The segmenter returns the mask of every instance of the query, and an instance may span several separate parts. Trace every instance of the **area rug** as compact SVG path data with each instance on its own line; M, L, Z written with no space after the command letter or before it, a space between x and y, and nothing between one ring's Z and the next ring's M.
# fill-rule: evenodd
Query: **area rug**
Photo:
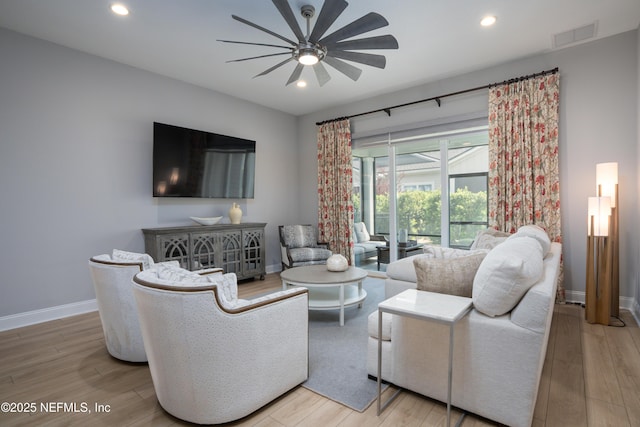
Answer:
M377 310L377 306L384 298L384 279L367 277L362 284L368 295L361 309L356 306L345 308L344 318L345 322L344 326L339 326L339 310L309 311L309 378L302 386L361 413L377 398L377 382L368 378L366 367L367 359L367 321L369 314Z

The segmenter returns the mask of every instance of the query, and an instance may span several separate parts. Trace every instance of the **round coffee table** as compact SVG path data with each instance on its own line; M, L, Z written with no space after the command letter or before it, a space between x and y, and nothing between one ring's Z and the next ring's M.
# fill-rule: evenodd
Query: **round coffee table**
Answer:
M362 302L366 297L367 293L362 287L362 283L368 272L360 268L352 267L343 272L334 272L327 270L326 265L312 265L291 268L281 272L283 290L286 290L288 285L295 286L301 286L309 288L309 310L321 310L340 309L340 326L344 326L344 308L355 305L362 306Z

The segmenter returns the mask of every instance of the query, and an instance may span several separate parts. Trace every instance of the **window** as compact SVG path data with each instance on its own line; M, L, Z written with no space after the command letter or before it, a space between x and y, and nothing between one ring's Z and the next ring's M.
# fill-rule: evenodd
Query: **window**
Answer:
M488 137L486 125L437 133L424 133L405 138L390 138L381 143L354 145L354 202L356 221L364 221L369 230L389 237L393 230L397 233L407 229L409 239L422 243L440 244L455 247L469 247L478 230L486 227L488 223L487 210Z

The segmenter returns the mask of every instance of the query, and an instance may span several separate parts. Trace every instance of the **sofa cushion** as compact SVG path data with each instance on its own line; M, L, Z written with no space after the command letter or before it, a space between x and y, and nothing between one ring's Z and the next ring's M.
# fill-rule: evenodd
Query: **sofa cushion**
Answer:
M419 255L415 255L398 260L387 265L386 274L388 278L397 280L402 281L415 283L417 279L415 268L413 264L413 260L417 257L423 257L426 256L421 254Z
M367 242L370 241L370 235L367 230L366 226L364 222L356 222L358 223L354 223L354 236L356 240L356 244L357 243Z
M542 227L533 224L520 227L515 234L509 236L509 239L517 238L522 237L530 237L536 239L541 245L543 252L543 258L549 251L551 246L551 242L549 236Z
M317 247L317 238L315 230L312 226L306 225L287 225L282 227L282 237L285 245L291 248L296 248Z
M454 295L468 297L472 297L472 291L475 274L486 255L485 251L471 252L465 251L466 255L459 255L450 258L434 257L416 257L413 261L416 272L417 280L417 289L420 290Z
M477 271L473 284L472 296L474 307L483 314L493 317L505 314L512 310L528 290L532 286L543 276L543 261L542 248L539 242L533 238L524 236L519 238L507 240L503 243L498 245L487 254Z
M316 248L306 247L304 248L294 248L289 250L289 254L293 262L317 261L321 261L325 260L333 254L329 249L321 248Z
M469 250L482 249L487 249L491 250L499 244L505 241L510 235L510 233L506 232L499 231L492 228L487 228L489 229L479 231L476 236Z
M377 249L378 246L386 246L385 242L379 241L371 241L367 242L354 244L354 248L358 247L363 249L364 252L371 252L375 253Z
M423 254L429 257L434 258L439 258L443 259L448 258L454 258L467 256L472 253L474 253L469 250L463 249L458 249L439 246L433 245L425 245L423 248ZM481 249L482 253L489 252L485 249Z

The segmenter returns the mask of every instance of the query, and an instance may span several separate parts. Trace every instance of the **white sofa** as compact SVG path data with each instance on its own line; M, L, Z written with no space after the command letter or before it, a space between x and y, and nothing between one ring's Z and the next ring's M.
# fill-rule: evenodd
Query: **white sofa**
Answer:
M480 312L477 304L455 327L452 405L509 426L531 426L548 340L560 266L561 247L560 243L549 243L546 255L541 252L540 277L508 313L492 317ZM449 328L443 324L384 314L383 319L383 331L382 380L446 403ZM415 269L412 264L417 255L388 265L385 292L387 298L407 289L417 288ZM370 376L377 377L378 327L378 313L374 311L369 318L369 333L367 369ZM483 308L494 303L487 294L481 295L476 286L482 263L473 283L474 303L482 304ZM497 246L485 256L485 262L497 250Z
M308 291L304 288L280 291L250 300L238 299L235 273L201 276L182 269L150 269L134 275L133 291L137 305L142 333L152 379L158 401L165 410L176 417L196 424L222 424L245 417L306 380L308 376Z

